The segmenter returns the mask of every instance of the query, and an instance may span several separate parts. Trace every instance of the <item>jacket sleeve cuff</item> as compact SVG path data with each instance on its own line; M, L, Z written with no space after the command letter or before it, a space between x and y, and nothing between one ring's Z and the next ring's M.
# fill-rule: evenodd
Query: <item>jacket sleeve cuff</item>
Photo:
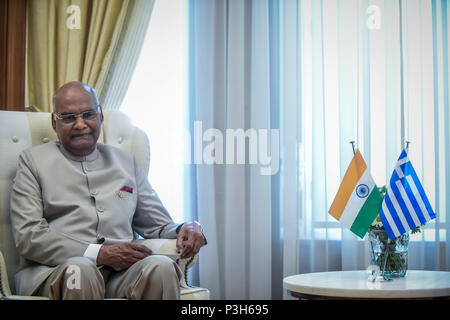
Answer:
M95 263L96 265L97 263L97 259L99 251L102 245L100 244L90 244L87 248L83 255L85 257L89 259Z
M176 230L176 234L178 235L181 228L184 224L185 223L181 223L181 224L177 226Z

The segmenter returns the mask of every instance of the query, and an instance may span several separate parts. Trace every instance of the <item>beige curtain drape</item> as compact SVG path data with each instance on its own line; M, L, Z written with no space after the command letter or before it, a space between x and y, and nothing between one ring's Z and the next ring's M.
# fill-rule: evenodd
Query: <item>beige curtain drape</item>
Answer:
M120 49L121 44L127 45L123 40L124 36L131 33L129 26L137 12L145 11L147 20L143 22L148 24L153 6L147 4L144 11L140 9L144 1L136 0L30 0L28 4L28 36L27 59L27 103L32 111L48 112L52 111L52 96L56 89L68 81L77 80L84 82L95 88L100 98L105 94L105 81L111 77L115 58ZM128 61L129 65L128 70L134 70L136 61ZM137 45L136 50L141 50Z
M124 99L128 89L145 40L155 0L133 0L135 3L127 16L125 23L127 28L123 28L116 53L106 79L99 99L104 109L119 109Z

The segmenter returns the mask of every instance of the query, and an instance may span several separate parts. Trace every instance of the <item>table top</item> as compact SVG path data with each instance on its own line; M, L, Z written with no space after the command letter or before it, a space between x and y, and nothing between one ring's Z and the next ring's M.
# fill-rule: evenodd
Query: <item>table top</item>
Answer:
M295 296L299 296L316 297L345 298L365 298L388 299L446 297L450 297L450 272L440 271L430 271L408 270L405 277L383 282L374 282L368 281L370 274L365 270L359 271L341 271L310 273L295 275L284 278L282 286Z

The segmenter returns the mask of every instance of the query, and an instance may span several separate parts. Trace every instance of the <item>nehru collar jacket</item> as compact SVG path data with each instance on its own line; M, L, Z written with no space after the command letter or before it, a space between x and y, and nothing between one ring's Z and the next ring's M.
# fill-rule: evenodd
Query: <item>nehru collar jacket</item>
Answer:
M59 142L52 142L24 150L19 158L17 171L11 195L11 219L13 234L16 246L22 258L20 270L16 275L16 286L20 294L27 295L32 294L56 266L71 257L82 256L90 244L112 244L133 241L136 233L145 238L176 238L176 229L179 225L174 222L151 186L146 175L133 155L109 145L98 144L93 152L86 156L75 156L66 151Z

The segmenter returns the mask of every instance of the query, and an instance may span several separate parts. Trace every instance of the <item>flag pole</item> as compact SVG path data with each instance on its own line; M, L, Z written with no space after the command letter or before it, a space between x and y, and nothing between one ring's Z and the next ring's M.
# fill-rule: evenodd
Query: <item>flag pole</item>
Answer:
M353 154L355 155L356 152L355 147L355 141L350 141L350 144L352 144Z
M391 240L388 236L386 247L384 260L383 267L383 280L386 281L394 280L391 278L386 278L385 273L385 271L387 260L388 255L389 251L389 247ZM406 146L405 148L407 152L409 151L409 147L410 141L406 140L408 141L405 141Z
M389 246L391 241L389 237L388 236L386 247L385 253L385 257L383 265L383 281L390 281L393 279L391 278L386 278L385 273L385 271L387 260L388 255L389 251Z
M375 255L372 241L369 240L371 247L371 249L372 259L375 264L376 258L375 260ZM375 274L374 276L375 270L373 267L371 273L371 278L368 279L371 280L373 283L377 278L377 276ZM356 152L355 145L355 141L351 141L349 142L352 146L353 153L355 156Z

